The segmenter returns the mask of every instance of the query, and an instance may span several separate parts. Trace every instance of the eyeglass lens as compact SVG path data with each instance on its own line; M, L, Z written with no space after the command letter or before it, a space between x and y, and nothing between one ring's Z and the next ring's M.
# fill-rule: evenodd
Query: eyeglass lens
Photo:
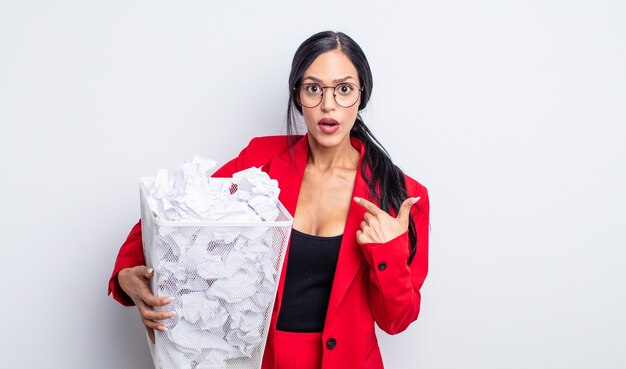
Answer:
M336 103L340 106L345 108L353 106L357 102L360 95L360 90L357 85L350 83L342 83L336 86L322 86L317 83L307 83L301 85L299 97L300 97L300 102L304 107L311 108L318 106L323 99L324 89L333 89L334 93L333 95Z

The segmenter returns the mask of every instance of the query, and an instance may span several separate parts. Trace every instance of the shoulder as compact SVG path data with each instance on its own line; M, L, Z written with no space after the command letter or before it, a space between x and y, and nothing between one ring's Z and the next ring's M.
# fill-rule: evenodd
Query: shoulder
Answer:
M276 135L274 136L261 136L252 138L248 144L247 148L253 148L257 150L268 151L274 152L278 154L283 152L287 150L289 141L289 137L285 135Z
M421 196L421 197L428 196L428 191L426 187L408 175L404 174L405 182L408 196L414 197Z
M418 197L420 198L416 206L411 210L418 210L418 213L414 213L414 218L419 215L420 217L425 216L425 220L429 218L430 208L430 200L427 188L416 180L405 174L404 174L407 192L408 197Z
M267 164L273 158L281 155L289 149L289 143L302 137L301 136L274 135L276 136L261 136L252 138L246 147L242 151L240 155L245 162L245 166L261 166Z

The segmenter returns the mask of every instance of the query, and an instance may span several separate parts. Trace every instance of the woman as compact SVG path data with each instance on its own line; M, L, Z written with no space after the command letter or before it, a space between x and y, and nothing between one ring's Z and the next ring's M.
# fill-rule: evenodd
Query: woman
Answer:
M372 75L366 58L360 47L348 35L328 31L313 35L300 46L294 57L289 81L290 93L287 122L288 135L256 138L234 159L213 174L217 177L230 177L234 172L254 166L260 167L278 181L281 189L280 200L294 217L292 237L283 267L263 360L263 368L384 368L375 333L374 322L389 335L401 332L417 318L420 305L420 290L427 273L427 258L429 203L426 189L395 166L361 119L359 111L365 108L372 91ZM141 246L141 226L136 224L120 251L109 286L116 300L126 305L136 304L150 335L154 337L153 329L165 329L160 321L170 317L170 313L153 311L151 307L167 305L172 299L152 296L146 284L153 271L145 267ZM301 115L308 131L304 136L292 135L296 119Z

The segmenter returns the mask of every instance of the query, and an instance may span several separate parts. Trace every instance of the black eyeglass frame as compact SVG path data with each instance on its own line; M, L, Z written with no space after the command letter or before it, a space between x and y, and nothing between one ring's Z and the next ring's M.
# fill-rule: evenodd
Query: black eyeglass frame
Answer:
M292 89L296 92L296 101L302 106L308 108L314 108L320 105L323 100L324 94L324 88L333 88L333 99L337 105L343 108L349 108L355 105L359 100L361 93L364 89L364 86L359 86L353 83L349 82L342 82L335 86L323 86L318 83L307 83L299 84ZM319 101L316 105L312 106L307 106L302 103L300 98L300 94L298 90L305 85L318 85L322 91ZM337 94L335 92L337 87L347 84L357 87L358 95L354 103L348 106L344 106L339 103L336 98Z

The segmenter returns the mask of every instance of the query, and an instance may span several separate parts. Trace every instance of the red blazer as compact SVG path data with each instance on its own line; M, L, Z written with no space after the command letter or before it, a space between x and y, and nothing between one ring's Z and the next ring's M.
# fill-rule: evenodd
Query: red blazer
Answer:
M366 211L356 203L351 203L344 231L322 336L324 349L322 361L322 369L350 368L355 369L382 369L383 365L374 327L374 321L387 334L396 334L405 330L409 324L416 320L420 309L420 290L427 273L428 228L429 220L429 201L426 188L405 175L408 197L422 197L411 210L416 227L418 240L416 254L411 265L407 265L409 250L408 231L387 243L372 243L359 245L356 240L356 233ZM233 173L254 166L261 167L272 178L278 180L281 189L279 199L291 214L295 213L300 188L308 156L308 141L306 135L301 137L292 148L292 156L288 153L286 136L277 136L254 138L240 154L212 175L216 177L231 177ZM139 222L133 228L119 252L109 284L109 292L116 300L125 305L133 303L118 285L116 276L121 269L144 264L141 237L141 227ZM277 317L280 309L289 250L288 248L279 283L263 360L263 369L274 369L274 340ZM362 177L359 164L353 196L370 199L368 188ZM352 145L361 152L361 161L365 152L364 147L359 140L352 138Z

